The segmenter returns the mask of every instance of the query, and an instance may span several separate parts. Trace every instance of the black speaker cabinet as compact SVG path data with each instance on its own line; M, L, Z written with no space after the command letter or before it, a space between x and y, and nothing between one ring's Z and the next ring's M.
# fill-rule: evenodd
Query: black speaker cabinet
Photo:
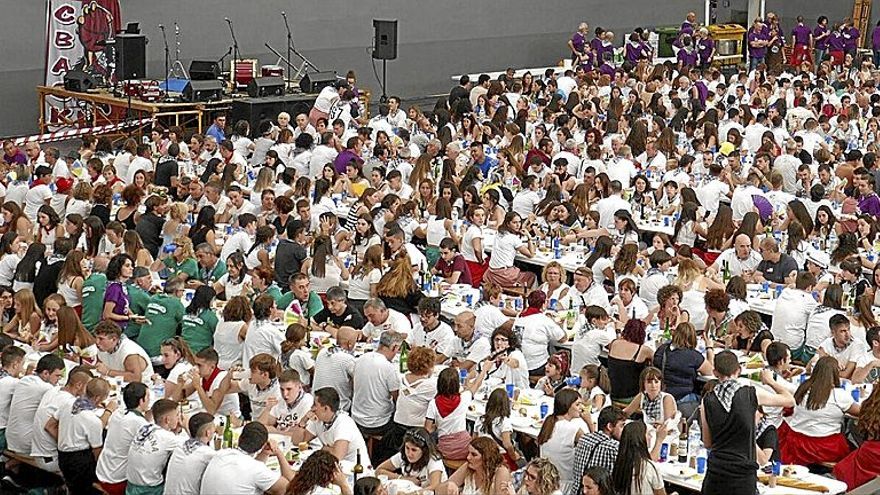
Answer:
M308 115L316 99L316 95L288 95L280 97L243 98L233 99L229 121L234 123L241 119L249 122L251 129L255 130L259 128L260 122L266 120L275 121L279 113L286 112L293 118L297 115L302 113Z
M221 74L220 67L218 63L214 61L194 60L190 63L189 72L190 79L196 81L202 81L215 79L219 79Z
M223 95L223 82L215 79L206 81L196 81L192 80L184 87L182 95L183 100L187 102L201 102L218 101L222 99Z
M300 79L300 88L305 93L318 93L325 87L334 84L337 80L337 73L334 71L326 71L307 74Z
M146 79L146 36L142 34L120 34L115 37L117 58L116 73L117 80Z
M259 77L251 80L247 86L247 92L249 96L254 97L280 96L284 94L285 88L285 80L281 77Z
M374 59L392 60L397 58L397 20L381 20L373 19L374 35L374 43L372 55Z
M95 82L90 75L85 72L76 70L70 70L64 74L64 88L69 91L76 92L86 92L96 86Z

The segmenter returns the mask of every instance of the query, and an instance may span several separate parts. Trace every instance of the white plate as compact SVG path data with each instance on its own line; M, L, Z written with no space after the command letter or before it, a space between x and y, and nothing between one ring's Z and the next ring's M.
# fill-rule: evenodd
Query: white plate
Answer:
M420 487L408 480L400 479L393 480L388 480L385 484L386 488L392 488L396 489L397 493L406 493L419 490Z

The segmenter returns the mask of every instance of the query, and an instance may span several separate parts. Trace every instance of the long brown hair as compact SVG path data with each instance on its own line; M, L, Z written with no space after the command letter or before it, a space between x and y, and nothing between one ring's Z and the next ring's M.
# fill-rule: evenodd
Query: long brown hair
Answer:
M482 459L484 474L484 483L479 488L483 495L490 495L495 474L498 468L502 466L504 462L497 443L489 437L480 436L471 440L470 446L479 452Z
M58 281L61 282L67 281L76 277L84 277L84 274L82 270L81 263L85 256L83 252L78 250L74 250L68 254L59 274Z
M829 356L824 356L818 360L809 378L799 386L794 395L795 401L799 406L807 394L808 396L807 403L802 405L809 410L817 410L823 408L826 404L831 394L832 389L838 387L840 384L838 365L836 358Z
M286 354L293 351L302 342L303 342L307 334L308 330L304 325L297 323L293 323L287 327L285 334L285 339L281 344L281 350L283 354Z
M412 272L412 264L408 255L403 255L392 261L390 269L381 278L378 284L378 295L383 297L398 298L404 298L411 293L416 290Z
M707 230L706 245L707 249L720 250L724 244L732 235L736 228L733 223L732 210L729 206L722 204L719 208L712 223Z
M186 342L181 336L175 336L163 341L160 347L171 347L176 350L183 360L190 364L195 364L195 356Z
M638 246L634 244L625 244L618 253L614 261L613 270L618 276L620 276L628 274L634 270L636 266L636 260L638 252Z
M143 242L139 234L133 230L126 230L122 237L124 249L125 253L129 255L132 259L136 261L140 250L145 249Z
M380 271L384 268L383 255L383 247L380 243L375 245L371 246L365 251L363 259L352 269L352 276L356 277L368 275L373 269L379 269Z
M861 411L859 416L858 425L859 430L864 433L865 437L870 440L876 440L880 439L880 391L880 387L875 387L870 395L861 406Z
M95 343L94 337L86 330L74 309L68 306L62 306L57 312L58 335L57 336L59 348L63 348L68 345L75 345L81 348L85 348Z
M572 405L580 398L578 392L573 389L565 388L557 393L554 398L554 403L553 414L549 415L545 420L538 436L536 440L539 445L546 443L551 437L556 423L560 417L567 414Z

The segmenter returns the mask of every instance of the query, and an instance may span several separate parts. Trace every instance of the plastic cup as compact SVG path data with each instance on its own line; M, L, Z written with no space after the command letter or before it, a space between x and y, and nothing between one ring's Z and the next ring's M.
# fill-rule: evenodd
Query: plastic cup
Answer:
M510 399L513 399L515 389L514 384L506 384L506 388L507 394Z
M542 403L540 406L540 418L543 420L548 415L549 411L549 405L546 403Z
M706 471L706 457L701 456L696 458L696 469L698 474L704 474Z

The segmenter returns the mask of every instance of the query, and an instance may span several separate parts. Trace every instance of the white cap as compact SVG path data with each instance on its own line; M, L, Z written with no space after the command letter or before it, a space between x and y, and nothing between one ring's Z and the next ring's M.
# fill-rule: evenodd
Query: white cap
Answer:
M814 249L809 251L806 258L808 262L809 261L823 269L827 269L830 265L830 257L828 253Z

